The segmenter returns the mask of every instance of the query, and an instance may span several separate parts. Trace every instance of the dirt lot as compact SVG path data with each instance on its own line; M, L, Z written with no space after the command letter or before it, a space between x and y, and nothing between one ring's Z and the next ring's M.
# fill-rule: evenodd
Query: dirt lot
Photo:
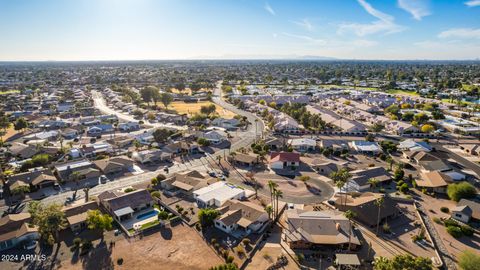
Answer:
M200 113L200 110L201 106L207 106L215 103L213 103L209 101L205 101L193 103L187 103L180 101L174 101L176 102L172 102L169 106L169 109L172 109L176 111L180 114L185 114L192 115L196 113ZM230 111L224 109L216 105L216 113L218 113L220 117L227 118L229 119L235 117L233 116L237 115Z
M134 239L129 242L123 235L113 236L113 231L107 233L103 242L99 238L93 242L93 248L87 255L79 256L78 251L71 252L70 248L73 244L70 240L66 242L62 242L57 250L56 245L53 250L38 250L36 254L45 254L47 257L47 261L39 261L35 264L25 262L15 263L0 262L0 269L88 269L165 269L207 269L223 262L193 229L183 224L179 224L171 228L168 227L144 237L141 239ZM119 257L123 259L123 263L119 266L118 262ZM112 247L109 245L112 240L116 244ZM20 254L26 253L20 250ZM11 250L8 254L13 254Z

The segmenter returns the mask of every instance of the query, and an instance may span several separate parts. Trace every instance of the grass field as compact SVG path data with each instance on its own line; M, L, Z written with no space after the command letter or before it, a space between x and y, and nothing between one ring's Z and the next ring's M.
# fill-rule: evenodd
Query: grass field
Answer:
M192 115L196 113L200 113L200 110L202 106L206 106L215 103L213 103L209 101L203 101L195 103L187 103L179 101L176 101L171 103L168 107L170 109L177 111L177 113L182 114ZM225 110L221 107L217 105L215 105L216 107L216 111L220 116L221 117L229 119L233 118L236 114L230 111L226 110Z
M397 89L390 89L385 92L387 93L392 94L409 95L414 96L418 96L420 95L416 92L412 91L401 90Z
M336 87L337 88L347 88L345 87L351 88L355 88L352 86L336 85L319 85L325 88L329 88L328 89ZM357 85L356 90L374 90L372 91L378 90L378 88L372 87L362 87L358 86Z
M20 91L18 90L9 90L5 91L0 91L0 95L4 95L16 93L20 93Z

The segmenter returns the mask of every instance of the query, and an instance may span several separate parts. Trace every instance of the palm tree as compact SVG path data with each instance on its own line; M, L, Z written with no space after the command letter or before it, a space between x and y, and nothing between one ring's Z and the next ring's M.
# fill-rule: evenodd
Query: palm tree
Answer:
M272 205L268 205L265 207L265 211L267 212L269 219L272 218L273 210L273 209Z
M70 174L70 179L74 182L76 186L75 191L73 196L75 199L78 188L80 177L80 173L78 172L74 172Z
M275 207L276 207L275 214L276 219L278 216L278 210L279 212L278 205L278 199L283 197L283 192L280 190L276 189L274 191L274 195L276 200Z
M338 189L339 187L340 192L341 190L344 186L346 182L342 180L338 180L335 184ZM346 203L346 193L345 191L344 202L344 206Z
M392 157L391 156L387 156L386 161L389 165L389 170L391 171L394 164L395 163Z
M348 248L350 251L351 247L351 243L352 227L352 220L356 215L356 213L355 212L351 210L347 210L344 214L345 216L349 221L350 226L349 235L349 244Z
M380 181L374 178L370 178L368 181L368 182L371 186L372 189L375 189L377 186L379 182Z
M383 197L379 197L381 198L376 199L375 204L378 208L377 225L376 235L378 235L379 226L380 220L380 216L381 206L382 206L384 202L384 198Z
M271 180L268 181L268 185L270 192L270 199L271 199L270 201L273 208L274 206L273 193L274 191L278 186L279 185Z

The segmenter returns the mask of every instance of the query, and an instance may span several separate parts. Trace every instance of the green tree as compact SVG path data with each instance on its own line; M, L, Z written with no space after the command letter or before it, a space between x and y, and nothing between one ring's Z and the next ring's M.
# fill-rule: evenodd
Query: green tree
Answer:
M476 190L474 186L467 182L460 182L462 183L457 183L449 184L447 188L447 193L450 199L458 202L460 200L463 198L473 198L477 194Z
M14 129L16 130L20 130L24 131L28 126L28 122L23 118L19 118L14 124Z
M273 209L272 205L268 205L265 207L265 211L267 212L269 219L272 218L273 210Z
M171 104L173 100L173 96L171 94L167 93L162 93L160 96L160 100L164 106L165 108L166 109L167 109L169 104Z
M218 210L207 208L203 209L202 209L198 212L198 216L200 223L201 221L202 226L206 226L207 227L213 225L214 220L220 215L220 212Z
M458 259L459 265L463 270L478 270L480 266L480 255L469 250L465 250L459 255Z
M273 199L274 193L274 191L278 186L279 185L271 180L269 180L267 185L268 185L270 193L270 198L271 206L274 207L275 207L275 204ZM275 219L275 216L274 217Z
M113 219L110 215L106 214L102 214L99 210L88 210L87 212L87 216L86 221L88 228L92 230L98 229L103 231L110 230L112 229L112 225ZM103 238L103 233L102 236Z
M383 257L379 257L375 258L375 262L374 267L375 270L395 270L399 269L410 270L429 270L433 269L432 263L431 259L422 257L414 257L410 255L406 254L407 255L396 255L394 258L390 259Z
M154 139L157 143L165 143L168 139L173 133L173 132L167 129L165 129L159 128L154 131L152 135L153 135Z
M421 131L424 133L430 133L434 131L435 129L433 125L428 124L424 124L423 126L422 124Z
M31 201L28 206L28 211L32 218L32 223L38 226L41 237L46 240L48 244L53 245L58 238L59 231L67 227L67 223L65 218L65 214L62 210L62 205L53 203L54 204L45 205L37 201Z
M209 270L237 270L239 269L237 265L233 263L225 263L227 264L223 264L219 265L209 268Z
M283 192L281 190L277 189L275 189L274 192L275 202L276 200L275 205L275 217L278 217L279 211L279 198L282 198L283 196Z

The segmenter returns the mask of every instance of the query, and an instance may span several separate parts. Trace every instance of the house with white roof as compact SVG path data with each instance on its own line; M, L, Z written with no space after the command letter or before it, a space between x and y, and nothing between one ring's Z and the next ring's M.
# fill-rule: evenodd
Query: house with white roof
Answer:
M246 196L245 190L238 187L234 185L224 182L217 182L210 185L200 189L193 191L193 195L196 202L199 207L219 207L229 200L236 199L240 200Z
M352 148L359 152L363 153L374 154L380 153L382 151L380 146L377 142L361 141L352 141L351 146L352 144Z
M297 138L295 139L290 139L288 142L288 143L295 151L302 152L312 151L316 149L317 143L314 139L304 138Z

